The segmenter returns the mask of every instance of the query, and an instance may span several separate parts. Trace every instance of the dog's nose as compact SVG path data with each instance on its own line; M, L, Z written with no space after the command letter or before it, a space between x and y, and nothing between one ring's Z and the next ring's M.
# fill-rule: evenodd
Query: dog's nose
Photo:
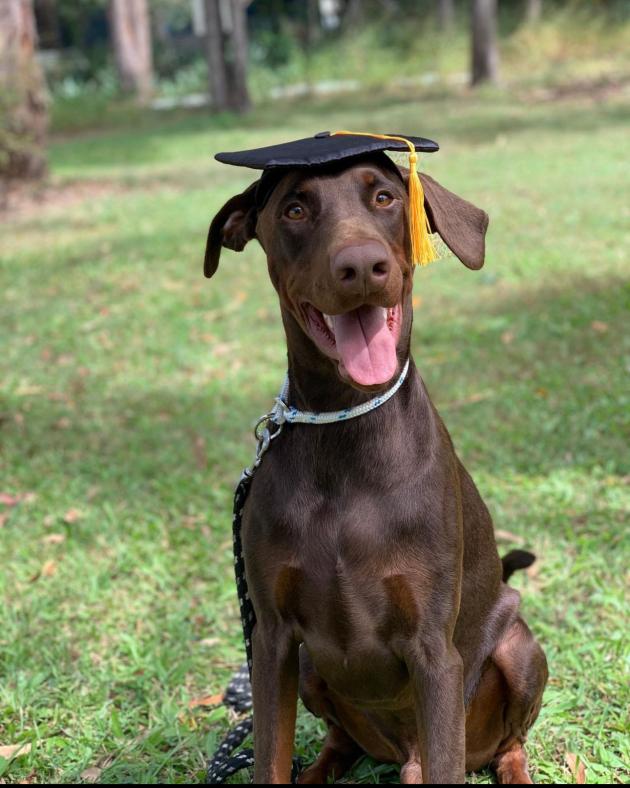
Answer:
M376 292L384 288L388 280L391 269L391 264L388 252L384 245L376 241L365 242L367 243L348 245L339 250L333 257L331 261L331 268L334 281L343 287L347 292L365 295Z

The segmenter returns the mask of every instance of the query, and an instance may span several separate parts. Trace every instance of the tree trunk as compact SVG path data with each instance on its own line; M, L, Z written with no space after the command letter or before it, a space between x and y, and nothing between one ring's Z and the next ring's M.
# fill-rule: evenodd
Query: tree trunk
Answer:
M219 0L205 0L205 14L206 48L209 84L214 108L219 111L227 110L228 106L228 81L223 46L223 36L219 6Z
M0 178L6 181L10 178L42 178L47 169L45 147L48 119L46 90L42 71L36 57L36 44L37 38L32 0L0 0Z
M141 102L146 102L152 93L153 83L153 69L151 27L147 0L109 0L110 20L116 65L122 90L136 95Z
M472 9L472 76L471 81L473 86L486 82L496 83L498 79L499 56L497 42L497 0L473 0Z
M38 0L34 5L35 16L40 50L53 49L58 49L61 45L61 31L57 4L57 0Z
M438 26L440 31L447 32L453 28L455 12L454 5L454 0L437 0L437 8Z
M306 36L305 36L307 52L310 53L310 51L320 38L321 30L321 25L318 0L307 0L306 17Z
M251 105L247 84L248 41L246 8L249 3L242 0L231 0L232 23L231 40L231 57L229 63L230 104L233 109L239 112L244 112L250 109Z
M214 108L219 111L230 110L241 112L247 111L251 105L247 84L247 66L248 44L246 8L250 4L245 0L205 0L204 6L205 10L206 45L209 81Z
M364 17L364 8L362 4L362 0L347 0L345 9L343 13L343 26L347 29L356 29L362 25Z
M542 13L542 0L527 0L526 5L526 22L531 24L536 23L540 20Z

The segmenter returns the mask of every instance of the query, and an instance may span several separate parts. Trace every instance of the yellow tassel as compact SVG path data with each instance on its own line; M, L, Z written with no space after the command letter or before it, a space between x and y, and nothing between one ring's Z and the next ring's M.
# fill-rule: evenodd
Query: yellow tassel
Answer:
M398 141L406 144L409 149L409 180L408 184L409 202L409 224L412 260L413 264L425 265L439 258L430 238L430 228L424 205L424 194L421 181L417 171L417 155L414 144L405 138L396 136L347 131L336 131L331 135L343 135L366 136L378 139Z

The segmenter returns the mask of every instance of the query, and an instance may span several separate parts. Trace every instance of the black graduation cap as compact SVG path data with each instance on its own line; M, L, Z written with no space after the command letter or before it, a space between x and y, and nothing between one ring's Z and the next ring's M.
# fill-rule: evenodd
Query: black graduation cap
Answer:
M425 264L437 258L429 237L429 226L424 207L424 198L421 183L417 173L417 152L435 152L440 149L437 143L429 139L414 136L345 131L325 131L308 138L250 150L217 153L214 158L222 163L263 170L256 195L258 207L263 207L281 177L290 169L323 167L337 163L377 157L394 167L383 151L407 152L409 156L409 214L412 254L415 262Z
M440 149L437 143L426 138L404 135L368 135L353 133L332 133L327 131L318 133L312 137L251 150L217 153L214 158L222 163L264 170L275 168L310 168L361 157L382 151L409 151L409 146L403 139L413 144L416 151L427 152L435 152Z

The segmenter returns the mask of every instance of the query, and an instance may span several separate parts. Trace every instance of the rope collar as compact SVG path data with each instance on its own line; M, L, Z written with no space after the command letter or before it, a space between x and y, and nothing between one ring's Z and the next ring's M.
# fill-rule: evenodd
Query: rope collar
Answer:
M255 427L255 436L258 442L254 463L243 471L243 476L251 477L260 464L262 457L269 447L271 443L281 432L285 423L300 423L317 425L335 423L359 417L376 409L393 397L405 381L409 368L409 358L395 384L386 392L356 406L336 411L319 413L299 410L287 404L289 385L288 375L271 411L260 418Z
M270 421L280 426L286 422L291 423L328 424L351 419L361 416L379 407L391 398L398 390L404 381L409 370L409 360L408 358L396 383L385 393L377 396L366 402L356 406L336 411L319 413L299 410L286 404L288 394L289 382L287 377L280 394L275 400L276 404L270 415Z

